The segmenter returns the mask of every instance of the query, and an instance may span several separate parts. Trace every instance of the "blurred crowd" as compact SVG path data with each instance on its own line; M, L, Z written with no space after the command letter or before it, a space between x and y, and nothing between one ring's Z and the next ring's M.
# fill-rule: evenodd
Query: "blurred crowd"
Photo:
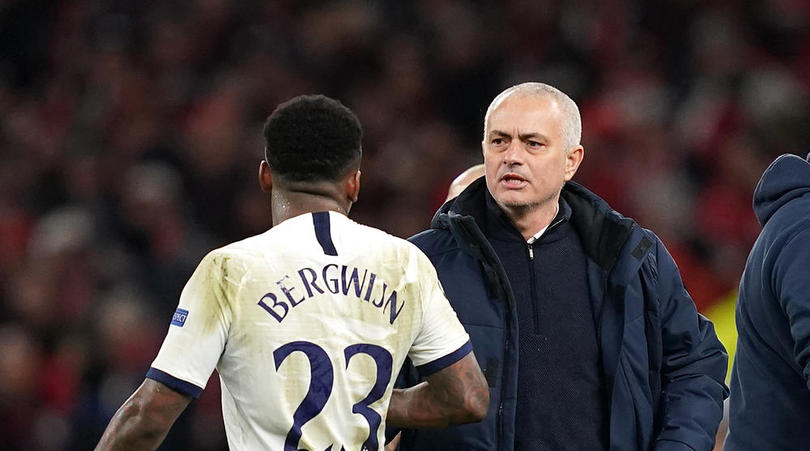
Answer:
M261 123L278 103L301 93L323 93L340 99L357 113L365 128L362 193L350 216L404 238L425 228L455 175L479 161L483 114L490 100L505 87L526 80L544 81L566 91L581 107L586 158L575 180L588 186L619 210L659 234L677 260L691 293L702 311L735 288L748 251L759 229L751 209L751 194L761 172L777 154L810 152L810 3L802 0L740 1L661 0L371 1L147 0L1 0L0 5L0 439L0 449L83 450L93 447L112 414L140 383L163 338L184 282L208 250L269 228L269 208L255 180L263 149ZM203 396L181 418L161 449L226 449L215 375Z

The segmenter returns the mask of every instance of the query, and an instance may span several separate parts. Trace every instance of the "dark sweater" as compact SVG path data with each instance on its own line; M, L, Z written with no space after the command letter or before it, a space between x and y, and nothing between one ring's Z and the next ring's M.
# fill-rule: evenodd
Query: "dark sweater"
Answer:
M570 223L571 208L561 199L559 212L539 240L529 245L514 225L497 206L491 196L486 196L489 212L483 232L490 241L504 268L514 293L517 308L519 353L515 450L606 450L607 430L606 401L600 367L600 354L586 276L586 254Z

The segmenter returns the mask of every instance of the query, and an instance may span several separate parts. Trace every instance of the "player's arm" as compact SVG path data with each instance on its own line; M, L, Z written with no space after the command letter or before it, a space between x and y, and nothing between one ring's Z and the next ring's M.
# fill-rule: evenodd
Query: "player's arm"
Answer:
M394 389L387 414L387 425L399 428L442 428L450 425L481 421L485 417L489 407L489 392L488 385L473 353L469 351L467 355L449 366L426 377L426 381L407 389Z
M174 422L187 406L192 398L176 391L157 381L147 378L131 397L125 401L113 417L95 450L155 450L163 440Z

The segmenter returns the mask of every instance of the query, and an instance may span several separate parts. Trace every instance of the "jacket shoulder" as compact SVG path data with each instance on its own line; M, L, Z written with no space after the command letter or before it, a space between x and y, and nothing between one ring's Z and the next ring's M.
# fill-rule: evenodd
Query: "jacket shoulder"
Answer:
M458 248L458 246L449 230L432 228L424 231L410 237L408 240L416 246L429 257Z

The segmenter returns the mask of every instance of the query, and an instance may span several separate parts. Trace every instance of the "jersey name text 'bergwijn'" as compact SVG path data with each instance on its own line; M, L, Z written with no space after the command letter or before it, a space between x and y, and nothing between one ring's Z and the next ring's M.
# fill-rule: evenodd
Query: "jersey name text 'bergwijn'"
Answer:
M393 325L405 305L405 300L397 301L397 290L392 290L388 295L388 284L370 270L330 263L316 270L309 267L298 269L295 276L285 275L277 281L278 291L266 293L257 303L280 323L286 318L292 308L307 300L326 292L348 296L350 292L360 301L366 302L379 309L382 315L388 310L390 324ZM362 270L362 279L359 277Z

